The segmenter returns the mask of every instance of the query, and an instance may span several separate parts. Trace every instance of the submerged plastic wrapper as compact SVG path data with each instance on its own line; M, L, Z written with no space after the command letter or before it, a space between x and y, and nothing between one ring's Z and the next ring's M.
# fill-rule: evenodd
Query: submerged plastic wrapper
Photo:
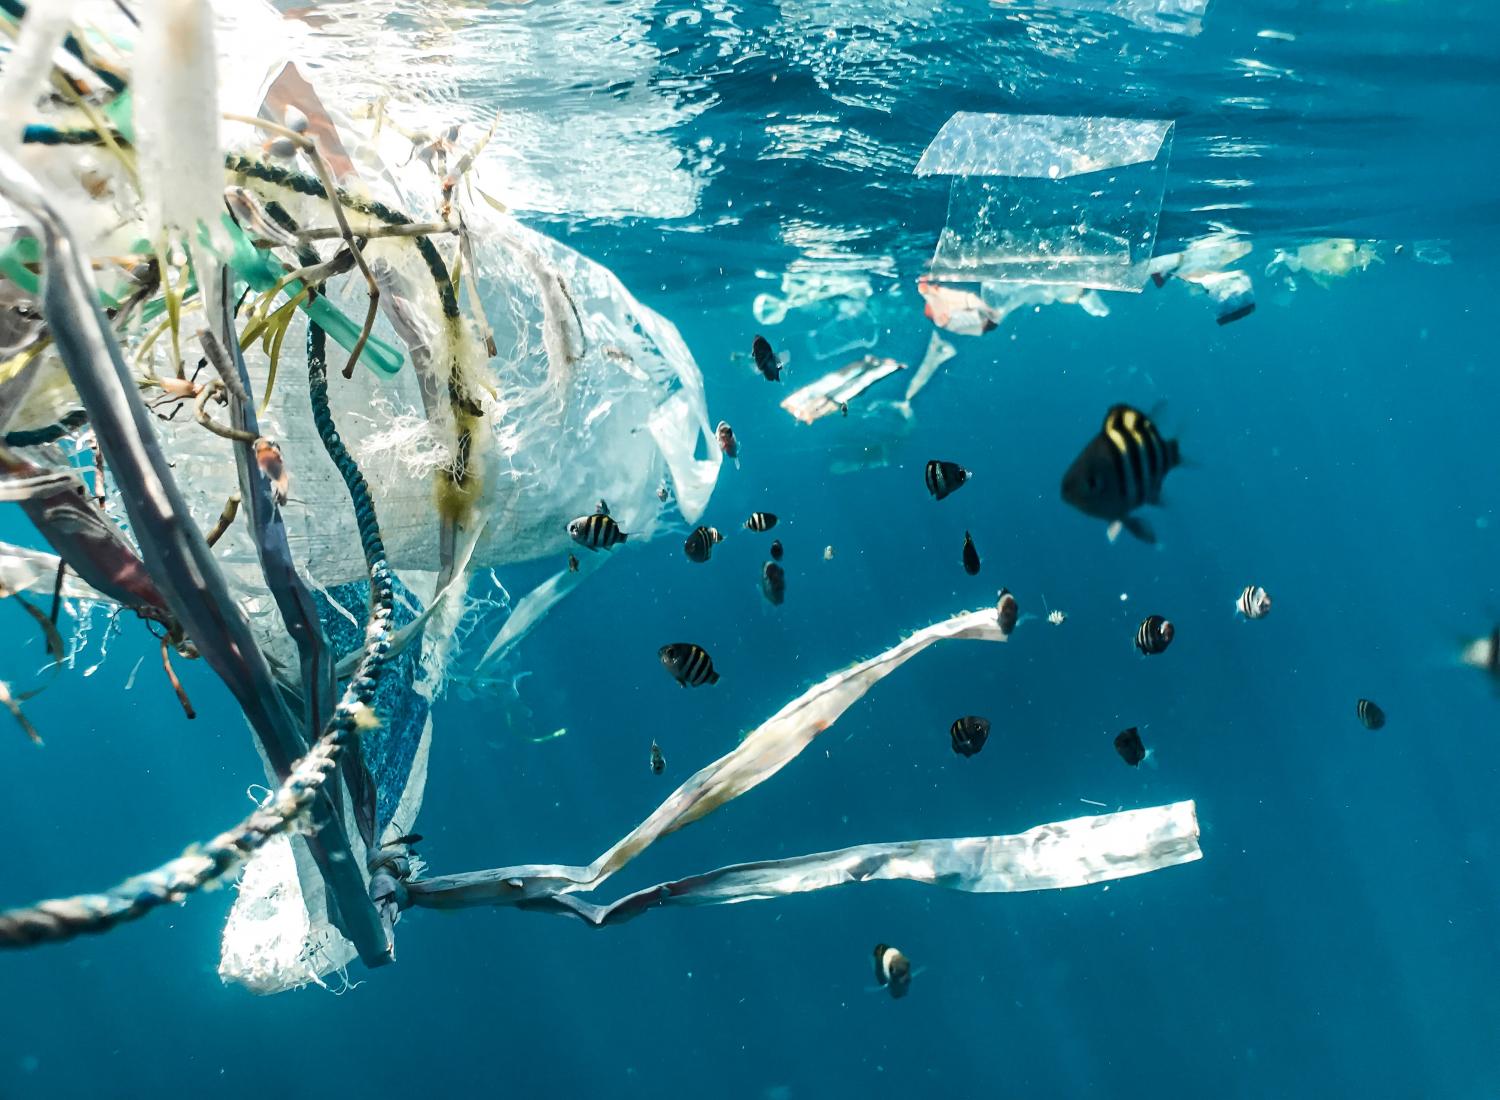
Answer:
M869 845L766 862L736 865L640 890L609 905L597 905L572 895L596 889L659 839L704 817L778 773L877 683L926 648L940 641L962 639L1006 642L992 607L958 615L915 632L894 647L819 682L749 734L733 750L690 777L644 821L587 866L523 865L428 879L410 883L412 905L435 908L507 905L577 916L596 926L620 922L661 904L706 905L772 898L850 883L883 879L904 879L971 892L1005 892L1070 887L1148 872L1201 858L1195 807L1187 802L1045 825L1020 835L921 840Z
M1161 120L958 112L948 120L925 151L915 170L917 175L952 175L948 214L928 275L936 282L1006 281L1136 291L1145 283L1144 263L1151 257L1164 190L1174 122Z
M898 371L906 369L906 364L890 358L867 355L838 369L795 391L782 401L781 407L799 421L810 424L820 418L838 413L847 403L864 392L871 386Z

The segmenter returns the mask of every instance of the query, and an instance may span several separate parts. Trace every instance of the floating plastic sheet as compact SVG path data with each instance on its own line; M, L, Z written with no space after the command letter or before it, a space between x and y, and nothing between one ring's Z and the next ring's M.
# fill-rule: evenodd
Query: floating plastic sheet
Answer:
M508 905L577 915L597 925L615 923L662 904L720 904L777 897L858 881L906 879L975 892L998 892L1069 887L1142 873L1200 858L1195 808L1191 802L1045 825L1020 835L876 844L762 863L738 865L638 891L609 906L596 905L568 895L596 889L658 839L702 818L765 781L789 763L879 681L934 642L951 639L1005 640L992 607L960 615L920 630L886 652L834 675L814 686L744 738L738 747L689 778L642 823L587 866L523 865L410 882L411 904L434 908Z
M842 406L867 390L871 386L898 371L906 369L906 365L893 359L873 356L866 356L840 368L797 390L782 401L781 407L803 423L812 423L818 419L840 412Z
M922 362L909 383L903 399L909 403L925 387L941 366L956 355L956 349L935 331L929 341L929 345Z
M1363 241L1347 238L1330 238L1307 243L1291 251L1278 249L1265 270L1268 275L1285 274L1289 282L1294 274L1307 275L1321 286L1327 286L1332 280L1345 277L1356 271L1363 271L1375 264L1383 263L1373 241Z
M1161 120L958 112L948 120L921 157L917 175L952 175L948 215L931 265L930 278L942 282L990 280L1138 291L1146 280L1142 264L1151 257L1164 190L1174 122Z

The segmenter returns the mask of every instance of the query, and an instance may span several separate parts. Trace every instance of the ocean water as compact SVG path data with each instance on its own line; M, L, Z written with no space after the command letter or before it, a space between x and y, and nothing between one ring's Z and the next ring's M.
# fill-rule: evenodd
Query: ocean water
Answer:
M264 999L221 983L215 971L228 888L99 937L0 956L0 1097L345 1095L476 1090L499 1096L1225 1096L1491 1097L1500 1094L1498 694L1455 655L1500 617L1500 491L1495 474L1500 10L1487 3L1211 1L1195 35L1081 4L803 3L537 4L327 9L323 31L351 55L422 67L433 101L532 136L537 156L514 170L521 219L596 258L680 329L707 377L710 416L735 425L742 463L725 465L705 518L728 535L705 566L686 562L676 533L625 548L522 643L515 694L440 702L419 849L434 875L512 863L586 861L645 816L666 793L818 678L1010 587L1031 617L1005 646L944 642L883 682L775 779L645 853L605 895L712 867L880 840L1007 833L1108 808L1197 800L1204 859L1136 878L1064 891L980 896L885 882L721 908L662 910L608 930L519 910L409 911L397 928L398 962L373 972L353 965L342 997L316 987ZM800 425L777 406L786 393L865 350L827 355L829 303L758 322L751 304L792 270L869 284L851 323L882 354L916 365L934 332L916 289L948 212L948 181L911 175L924 146L955 110L1176 119L1155 251L1166 254L1222 226L1247 235L1257 310L1221 327L1208 300L1180 282L1107 296L1104 318L1065 304L1016 311L987 336L960 337L882 466L830 474L831 450L877 438L863 398L844 417ZM47 746L0 735L7 905L99 887L168 858L242 814L263 771L237 708L204 667L179 666L200 717L187 723L157 678L148 642L127 631L96 672L77 670L26 705ZM1169 475L1154 548L1105 531L1060 501L1060 475L1118 400L1152 409L1190 463ZM1329 238L1364 241L1381 259L1344 275L1268 270L1277 253ZM723 681L683 692L658 667L657 647L681 639L709 648ZM788 596L773 610L758 589L768 539L739 527L756 508L779 513ZM896 944L922 969L900 1002L873 988L872 946ZM988 746L971 760L951 752L948 725L972 712L994 723ZM923 490L924 462L959 460L975 478L942 503ZM790 355L783 384L767 384L744 360L757 331ZM1131 641L1150 612L1177 625L1171 651L1147 661ZM1110 739L1136 725L1155 755L1137 771L1121 765ZM1232 602L1249 582L1271 591L1270 617L1240 622ZM518 593L558 568L554 560L500 571ZM24 615L7 608L17 659L40 653ZM1376 699L1390 721L1370 732L1354 716L1357 698ZM36 541L15 509L0 515L0 538ZM959 565L965 529L983 556L978 577ZM668 762L661 778L646 766L653 738ZM899 377L866 396L899 397Z

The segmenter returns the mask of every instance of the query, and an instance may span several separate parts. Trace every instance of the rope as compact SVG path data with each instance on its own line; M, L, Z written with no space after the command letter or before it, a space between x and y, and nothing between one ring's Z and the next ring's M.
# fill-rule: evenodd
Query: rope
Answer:
M306 815L345 748L357 743L358 729L372 702L392 645L392 579L368 485L336 430L328 404L325 333L311 324L307 340L309 388L314 420L325 449L344 479L354 507L371 586L371 608L361 660L317 743L294 767L269 800L241 823L181 857L121 883L106 892L41 902L30 907L0 912L0 947L24 947L107 931L116 925L138 919L166 904L182 901L230 872L275 836L291 832Z

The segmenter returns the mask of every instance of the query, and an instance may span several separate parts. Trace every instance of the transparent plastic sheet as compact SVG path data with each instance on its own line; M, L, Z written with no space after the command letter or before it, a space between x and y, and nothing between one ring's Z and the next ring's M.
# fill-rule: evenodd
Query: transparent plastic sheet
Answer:
M930 267L930 278L938 282L990 280L1137 291L1147 278L1142 266L1151 256L1163 196L1174 122L1162 120L959 112L950 118L928 146L915 170L917 175L952 175L948 215Z
M991 607L953 617L913 633L893 648L833 675L808 690L744 738L738 747L689 778L639 825L587 866L521 865L410 882L410 904L433 908L509 905L577 915L597 925L624 920L658 904L718 904L798 893L848 882L903 877L976 892L1058 888L1142 873L1200 858L1195 808L1191 802L1043 826L1020 836L917 841L872 845L763 863L739 865L636 892L609 906L600 906L568 895L595 890L660 838L702 818L778 773L877 683L934 642L958 639L1006 641Z
M837 413L852 400L880 381L899 371L907 369L905 364L891 358L867 355L823 376L811 383L796 390L781 402L781 407L801 422L810 424L823 417Z
M1044 9L1102 13L1126 20L1144 29L1159 33L1195 36L1201 32L1204 17L1210 0L990 0L999 8Z
M329 387L334 420L371 485L390 561L410 584L413 608L464 565L452 549L475 531L474 566L497 566L557 553L570 544L565 524L604 496L635 539L650 538L664 509L656 487L670 477L678 509L696 520L713 489L720 459L707 416L703 379L675 328L633 298L608 270L490 207L470 178L451 194L473 244L461 261L453 233L432 238L442 264L462 274L462 317L445 316L430 265L412 238L372 238L364 250L382 289L381 317L361 367ZM301 88L314 99L300 102L344 189L421 221L436 221L443 201L442 175L392 128L352 120L333 99L321 100L290 65L294 57L319 72L310 39L263 3L215 2L218 110L281 119ZM250 392L259 406L259 432L276 440L290 479L290 497L281 508L294 563L310 587L325 595L364 578L364 563L346 490L313 429L303 357L307 326L299 314L287 328L273 388L268 340L244 349ZM346 960L350 947L331 926L321 885L299 837L273 873L248 875L224 944L224 975L263 990L290 988ZM28 146L25 160L58 196L64 219L91 255L130 255L147 235L148 205L105 152L85 146ZM416 815L431 730L425 707L442 685L453 631L474 603L466 597L429 619L402 699L381 701L385 748L369 744L384 823L393 801ZM146 106L135 114L147 198L168 211L188 202L166 185L183 181L185 156L218 191L222 149L263 162L267 133L240 122L192 126L192 141L153 144L153 132L176 132L183 97L164 74L143 69L151 48L143 45L136 66ZM231 442L208 432L183 414L152 421L193 517L206 531L239 488ZM298 655L266 586L247 517L231 525L213 550L230 593L277 676L294 687ZM438 514L438 481L458 451L449 375L465 381L484 415L469 452L473 501L456 525ZM50 424L78 406L55 356L43 355L12 412L21 428ZM234 180L262 202L275 200L304 228L334 225L330 203L252 176ZM81 16L122 47L123 72L139 35L111 3L83 0ZM368 299L356 273L328 284L328 301L348 318L363 318ZM325 602L322 624L331 633L364 614L363 595ZM257 943L252 928L303 929L302 962L292 965L274 935ZM175 375L165 335L135 366L142 378ZM182 353L195 359L204 313L191 305L182 319ZM107 300L129 286L120 272L105 266L98 277ZM473 287L500 354L490 359L468 287ZM282 905L299 909L268 926L240 919ZM381 347L400 349L396 374L371 368ZM40 122L76 125L63 110L43 105ZM193 242L197 272L210 280L213 261ZM301 158L270 163L309 176L312 167ZM314 245L324 261L342 246L335 239ZM361 229L377 220L351 210L348 217ZM346 792L343 817L355 817ZM126 333L138 343L146 327Z

